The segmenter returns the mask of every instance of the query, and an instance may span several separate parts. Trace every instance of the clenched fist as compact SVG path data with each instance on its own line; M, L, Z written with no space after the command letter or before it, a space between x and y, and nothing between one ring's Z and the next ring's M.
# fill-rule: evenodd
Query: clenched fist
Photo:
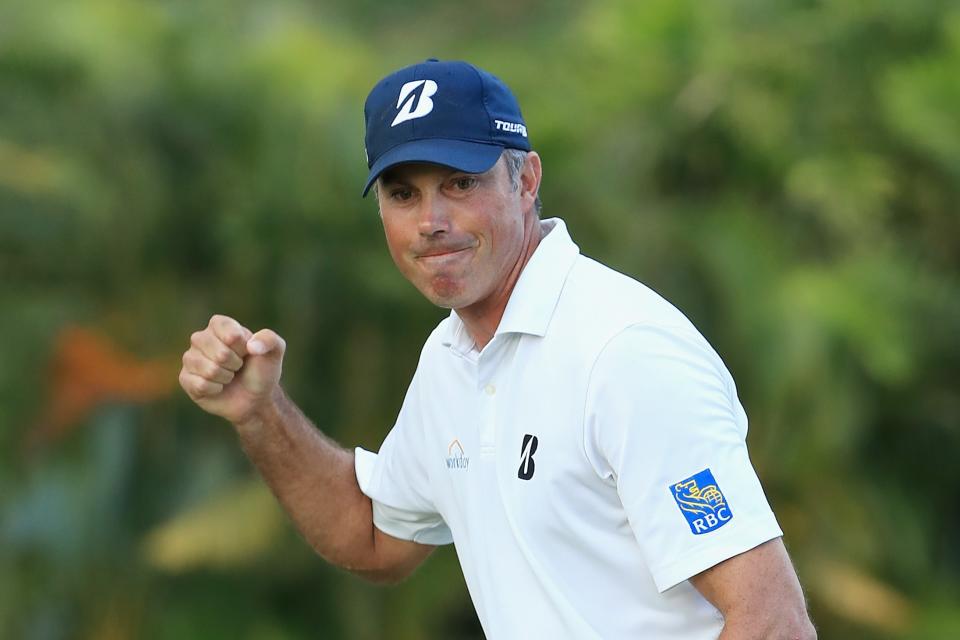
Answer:
M263 329L254 334L231 317L214 314L205 329L192 334L190 347L183 355L183 365L179 377L180 384L191 399L207 412L224 418L236 425L247 421L269 406L279 388L285 342L280 336L268 329Z

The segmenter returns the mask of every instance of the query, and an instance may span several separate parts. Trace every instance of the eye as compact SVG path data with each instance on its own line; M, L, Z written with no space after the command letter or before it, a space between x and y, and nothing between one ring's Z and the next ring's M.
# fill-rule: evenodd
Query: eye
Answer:
M412 197L412 193L410 189L406 188L399 187L389 190L389 197L394 200L399 201L403 201L408 200Z
M454 193L466 193L475 189L480 182L476 176L466 175L468 176L453 176L450 180L448 189Z

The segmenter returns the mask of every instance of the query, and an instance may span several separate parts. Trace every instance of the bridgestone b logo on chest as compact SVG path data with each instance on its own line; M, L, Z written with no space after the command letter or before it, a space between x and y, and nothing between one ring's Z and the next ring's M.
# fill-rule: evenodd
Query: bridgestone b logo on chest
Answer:
M533 456L536 452L538 444L538 439L535 435L526 434L523 438L521 449L521 463L518 472L518 478L525 480L529 480L533 477L535 470L535 464Z

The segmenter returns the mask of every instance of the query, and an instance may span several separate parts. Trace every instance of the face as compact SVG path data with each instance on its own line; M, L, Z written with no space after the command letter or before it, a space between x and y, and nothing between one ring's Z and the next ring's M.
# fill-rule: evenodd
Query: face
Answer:
M403 275L430 301L441 307L463 309L502 295L508 296L519 269L527 234L522 206L521 190L511 185L503 157L484 174L468 174L441 166L421 163L403 164L384 173L378 186L380 207L387 242L392 258Z

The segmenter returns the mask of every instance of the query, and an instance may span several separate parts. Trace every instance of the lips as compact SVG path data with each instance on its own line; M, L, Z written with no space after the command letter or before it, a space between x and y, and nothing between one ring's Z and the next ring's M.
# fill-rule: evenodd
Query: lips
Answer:
M416 254L415 263L426 272L432 274L444 273L451 269L460 269L465 267L472 258L474 246L456 247L432 248L421 253Z
M415 256L419 259L426 258L437 258L445 256L451 256L455 254L461 253L473 248L472 246L468 245L469 246L451 247L438 247L432 248L419 252L415 252Z

